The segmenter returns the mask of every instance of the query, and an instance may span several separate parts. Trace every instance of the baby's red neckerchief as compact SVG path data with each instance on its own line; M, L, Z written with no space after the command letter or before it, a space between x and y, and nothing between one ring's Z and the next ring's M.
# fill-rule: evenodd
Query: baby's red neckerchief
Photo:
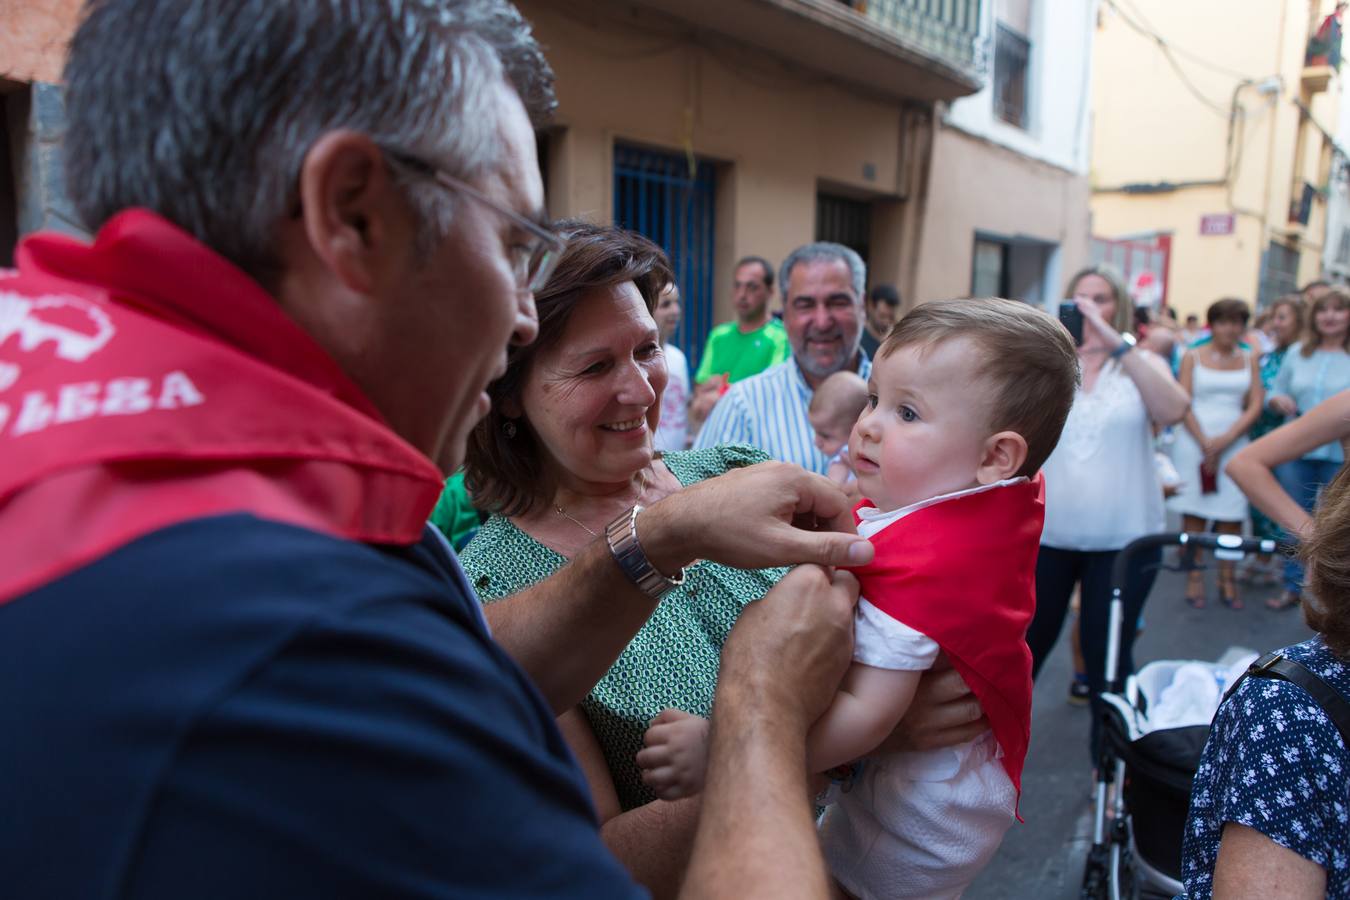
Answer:
M919 509L869 538L877 550L873 563L850 570L859 578L862 596L891 617L919 631L937 642L977 697L1004 754L1002 762L1020 795L1020 778L1029 742L1032 698L1031 655L1024 638L1035 608L1035 567L1044 516L1044 478L1039 475L1033 480L969 494ZM854 511L870 505L866 499Z

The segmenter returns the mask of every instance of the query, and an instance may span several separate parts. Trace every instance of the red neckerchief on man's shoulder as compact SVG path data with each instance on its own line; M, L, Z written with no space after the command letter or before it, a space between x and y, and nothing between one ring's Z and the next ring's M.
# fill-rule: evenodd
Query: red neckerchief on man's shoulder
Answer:
M876 550L874 562L850 570L859 578L861 595L879 609L937 642L977 697L1004 755L1001 760L1020 796L1021 771L1029 743L1032 699L1031 655L1024 638L1035 608L1035 567L1044 516L1044 478L1038 475L1036 479L950 499L917 510L869 538ZM870 505L866 499L854 511Z
M55 234L32 235L19 246L16 271L0 272L0 602L8 601L161 527L204 516L243 512L367 543L410 544L418 540L444 479L432 461L389 429L376 409L322 348L251 278L174 225L147 210L130 210L110 219L91 245Z

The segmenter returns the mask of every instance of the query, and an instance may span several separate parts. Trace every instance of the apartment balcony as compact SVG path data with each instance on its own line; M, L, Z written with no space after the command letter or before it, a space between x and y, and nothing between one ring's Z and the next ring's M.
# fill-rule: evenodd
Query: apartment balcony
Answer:
M982 0L632 0L632 5L657 10L698 29L762 49L788 61L877 94L903 100L948 101L977 92L982 85L986 62L978 44Z
M1308 95L1325 92L1338 71L1331 65L1322 64L1320 65L1304 65L1301 76L1301 85L1303 92Z

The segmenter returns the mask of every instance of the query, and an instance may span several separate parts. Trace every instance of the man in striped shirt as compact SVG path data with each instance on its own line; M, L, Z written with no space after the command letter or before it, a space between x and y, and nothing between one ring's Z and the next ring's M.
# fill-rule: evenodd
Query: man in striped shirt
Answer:
M784 299L784 322L793 356L786 361L733 385L715 406L695 445L699 449L725 443L748 443L761 448L774 457L825 475L830 460L817 449L807 411L815 388L831 374L848 368L867 380L872 364L859 346L863 315L862 304L866 274L864 263L855 251L837 243L817 242L794 249L781 266L779 279Z

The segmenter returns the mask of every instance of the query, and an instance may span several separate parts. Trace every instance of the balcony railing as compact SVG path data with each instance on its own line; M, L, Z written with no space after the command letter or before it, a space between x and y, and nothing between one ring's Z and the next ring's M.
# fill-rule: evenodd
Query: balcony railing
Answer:
M767 51L791 65L824 74L874 93L908 100L947 101L979 91L989 68L987 42L978 40L984 0L605 0L603 7L646 8L686 24ZM579 0L563 0L567 6L579 6ZM660 28L659 20L652 20L652 27ZM628 14L635 25L640 21Z
M927 52L943 58L958 67L983 73L987 62L977 50L982 0L840 0L877 24L894 32L903 40L914 43Z

